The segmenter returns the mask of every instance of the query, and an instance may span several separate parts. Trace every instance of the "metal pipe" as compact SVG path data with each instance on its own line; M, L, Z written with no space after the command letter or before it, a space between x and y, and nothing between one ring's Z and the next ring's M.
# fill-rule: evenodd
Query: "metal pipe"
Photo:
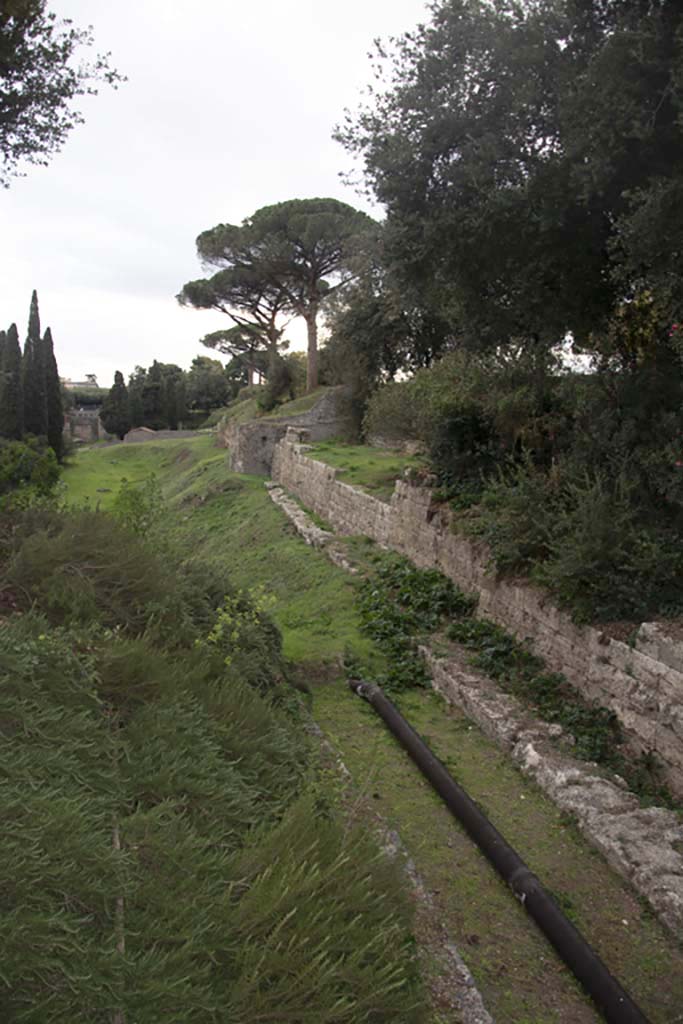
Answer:
M567 918L539 880L463 789L455 781L446 769L384 694L379 686L353 679L348 682L352 690L371 704L474 841L503 878L595 1003L609 1024L649 1024L648 1020L579 932Z

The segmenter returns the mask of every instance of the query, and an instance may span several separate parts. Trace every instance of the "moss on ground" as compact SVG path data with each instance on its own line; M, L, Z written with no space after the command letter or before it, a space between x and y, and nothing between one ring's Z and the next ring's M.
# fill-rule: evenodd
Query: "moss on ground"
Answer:
M417 467L423 464L419 457L403 455L394 451L362 445L354 445L332 440L312 445L311 456L338 469L338 476L346 483L364 490L376 497L386 501L391 497L396 479L400 477L406 468Z
M313 715L333 743L371 807L399 833L436 903L436 937L451 935L460 948L495 1019L516 1024L582 1024L599 1019L554 953L368 706L350 695L337 667L346 648L368 663L380 663L370 641L361 635L355 601L357 584L316 550L306 546L268 496L262 479L228 473L224 451L212 447L208 437L120 446L81 452L64 475L69 498L109 506L122 478L142 481L154 471L168 503L168 529L191 551L223 568L228 581L243 588L261 584L278 599L272 614L283 632L285 652L313 688ZM683 1002L683 955L650 914L548 800L474 726L430 692L412 691L400 696L401 709L552 892L655 1024L672 1024ZM346 542L355 559L370 560L375 547L359 537ZM445 1019L435 1007L429 1024Z

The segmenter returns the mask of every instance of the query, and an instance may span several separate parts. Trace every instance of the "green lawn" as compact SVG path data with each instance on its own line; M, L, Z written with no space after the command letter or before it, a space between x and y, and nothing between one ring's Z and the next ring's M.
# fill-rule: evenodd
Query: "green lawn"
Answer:
M394 451L363 445L354 445L332 440L313 444L310 454L314 458L338 469L338 476L344 482L364 490L382 500L388 500L393 492L395 480L400 477L406 468L416 468L424 465L423 460L415 456L403 455Z

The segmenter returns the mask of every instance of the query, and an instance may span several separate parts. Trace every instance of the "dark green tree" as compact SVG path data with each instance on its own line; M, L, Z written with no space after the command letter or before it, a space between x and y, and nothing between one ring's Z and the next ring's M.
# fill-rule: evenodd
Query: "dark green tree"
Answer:
M674 292L681 282L677 270L682 237L679 196L683 161L680 73L683 50L683 10L672 2L587 4L578 0L551 0L522 4L507 0L443 0L432 7L432 21L398 42L391 54L380 53L381 83L373 101L338 133L343 142L364 159L368 183L387 210L384 256L404 290L460 328L473 347L494 347L511 338L545 346L556 343L569 331L588 344L589 335L602 329L624 296L650 283Z
M164 418L169 429L177 430L186 414L186 394L184 374L178 375L167 374L162 376L162 403Z
M241 367L245 370L247 377L244 383L250 385L255 383L255 373L268 374L268 369L274 361L274 356L278 354L278 338L275 339L275 346L264 350L262 346L263 342L263 335L257 330L250 326L242 325L236 325L229 329L211 332L201 339L201 343L207 347L218 351L229 356L234 360L238 360Z
M116 370L114 384L108 393L103 403L100 413L100 418L106 431L122 439L132 426L130 401L127 388L122 374Z
M46 164L51 156L60 149L70 131L84 119L71 104L77 96L97 93L96 82L104 82L114 86L123 78L109 66L109 55L98 55L92 63L83 62L79 52L93 44L91 29L76 29L69 20L61 22L47 8L47 0L5 0L0 11L0 156L0 185L7 186L22 161L34 164Z
M155 360L147 373L145 382L142 391L143 425L155 430L162 429L167 425L165 415L164 404L163 381L161 364Z
M0 434L8 439L20 440L24 431L24 412L22 378L22 362L18 331L16 325L12 324L7 333L0 375Z
M142 392L146 378L147 373L146 369L140 366L136 366L128 381L128 390L130 405L131 423L132 427L138 427L143 425L144 421L144 414L142 398Z
M22 363L22 374L24 409L24 430L38 437L47 436L48 422L47 393L47 375L45 353L40 331L40 322L37 293L34 289L31 301L28 329Z
M328 297L355 276L354 263L374 224L367 215L336 199L320 198L288 201L259 209L240 225L221 224L201 234L197 240L198 253L204 265L220 267L220 271L211 279L187 283L178 297L180 302L202 308L217 308L229 314L237 325L253 327L264 333L268 350L274 358L281 333L277 321L284 314L304 317L307 326L308 342L308 391L318 386L317 341L318 315Z
M61 384L55 355L51 329L47 327L42 343L46 372L47 424L47 434L48 442L54 451L58 461L62 462L64 447L63 433L64 427L64 412L62 400Z
M130 377L128 388L132 426L144 426L154 430L169 428L176 429L186 414L184 371L175 364L164 364L155 360L149 370L138 366Z
M197 356L193 360L187 376L187 402L190 407L207 411L226 405L231 395L231 388L223 364L219 361L206 356Z
M5 331L0 331L0 368L2 365L2 361L3 359L7 341L7 335Z

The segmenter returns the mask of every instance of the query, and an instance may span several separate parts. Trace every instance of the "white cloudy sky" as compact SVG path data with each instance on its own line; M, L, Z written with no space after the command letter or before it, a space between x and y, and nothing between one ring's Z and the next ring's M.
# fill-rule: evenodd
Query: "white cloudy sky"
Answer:
M203 334L226 325L222 314L181 309L173 298L185 281L201 275L193 242L200 231L220 222L238 222L261 206L295 197L331 196L370 209L338 176L349 165L349 158L330 135L346 107L354 108L371 75L367 54L373 39L408 31L427 16L424 0L346 0L343 4L312 0L174 0L50 0L48 8L82 26L93 24L96 51L112 51L112 62L129 80L116 92L104 87L99 96L80 103L86 119L47 168L28 168L28 175L0 193L0 233L4 264L0 278L0 327L14 320L25 334L31 291L38 289L43 327L52 326L61 375L76 378L95 372L101 384L110 384L117 368L128 374L136 364L148 365L155 358L188 366L196 354L211 354L197 342ZM304 335L293 326L294 343Z

